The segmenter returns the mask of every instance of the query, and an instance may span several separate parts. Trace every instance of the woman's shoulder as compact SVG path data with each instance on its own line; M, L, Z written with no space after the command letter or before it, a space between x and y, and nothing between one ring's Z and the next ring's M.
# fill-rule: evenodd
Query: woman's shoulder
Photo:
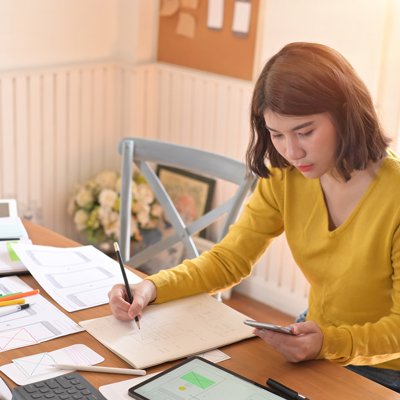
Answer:
M386 158L383 160L382 167L382 174L383 174L390 177L391 179L396 178L396 179L400 179L400 157L397 153L390 149L388 149Z

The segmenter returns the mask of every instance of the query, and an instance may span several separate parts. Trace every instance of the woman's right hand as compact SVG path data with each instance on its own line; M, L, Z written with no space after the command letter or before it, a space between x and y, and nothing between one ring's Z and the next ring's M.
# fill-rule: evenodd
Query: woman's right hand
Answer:
M140 319L143 310L148 304L156 298L156 288L152 281L148 280L144 280L138 284L130 285L131 292L134 300L130 305L124 284L120 284L114 285L108 294L110 307L113 315L119 320L133 320L138 315Z

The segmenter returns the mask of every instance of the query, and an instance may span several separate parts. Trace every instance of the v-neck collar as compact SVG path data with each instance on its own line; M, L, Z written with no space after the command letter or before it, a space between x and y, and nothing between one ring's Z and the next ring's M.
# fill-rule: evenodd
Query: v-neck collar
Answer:
M347 227L356 216L360 210L374 188L377 184L384 168L387 162L387 157L385 157L378 168L375 175L365 191L351 212L342 224L337 227L333 229L329 229L329 221L330 217L323 190L320 179L316 179L319 189L319 200L324 210L324 216L323 220L324 228L330 237L338 234Z

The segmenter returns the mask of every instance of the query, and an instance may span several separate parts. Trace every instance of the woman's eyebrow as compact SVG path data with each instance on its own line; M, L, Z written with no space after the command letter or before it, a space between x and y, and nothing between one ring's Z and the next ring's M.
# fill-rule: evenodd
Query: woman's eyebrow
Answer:
M311 125L315 122L313 121L307 121L292 128L291 131L295 131ZM266 128L270 131L271 131L279 133L279 131L267 126L266 124Z

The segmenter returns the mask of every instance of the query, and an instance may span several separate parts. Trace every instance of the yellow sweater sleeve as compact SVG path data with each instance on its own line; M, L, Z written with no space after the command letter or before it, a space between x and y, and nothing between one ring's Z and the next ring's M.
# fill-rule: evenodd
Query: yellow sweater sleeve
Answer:
M148 278L154 282L157 288L157 302L162 302L202 292L213 292L232 286L250 274L253 265L266 249L271 240L284 231L294 259L310 284L308 319L313 321L321 327L324 337L319 357L343 364L372 365L400 370L400 160L392 154L384 161L373 182L345 222L335 230L329 229L327 208L318 179L305 179L297 170L274 171L273 177L259 180L257 187L236 223L231 227L227 236L210 251L193 260L185 260L181 265L169 270L164 270Z
M331 360L343 365L373 365L393 369L400 369L400 226L393 235L392 244L391 257L390 257L393 268L390 311L375 322L357 323L352 325L346 324L335 326L321 326L324 337L323 345L319 357ZM399 220L400 216L400 212L397 212L395 219Z
M273 192L280 189L273 187L270 180L260 179L254 192L251 196L237 222L231 226L229 231L223 240L209 251L192 260L186 260L175 268L164 270L146 279L152 280L157 289L157 295L156 302L160 303L174 299L204 292L212 293L225 288L229 288L250 274L252 267L256 261L265 251L272 238L283 232L283 221L275 199L277 194Z

